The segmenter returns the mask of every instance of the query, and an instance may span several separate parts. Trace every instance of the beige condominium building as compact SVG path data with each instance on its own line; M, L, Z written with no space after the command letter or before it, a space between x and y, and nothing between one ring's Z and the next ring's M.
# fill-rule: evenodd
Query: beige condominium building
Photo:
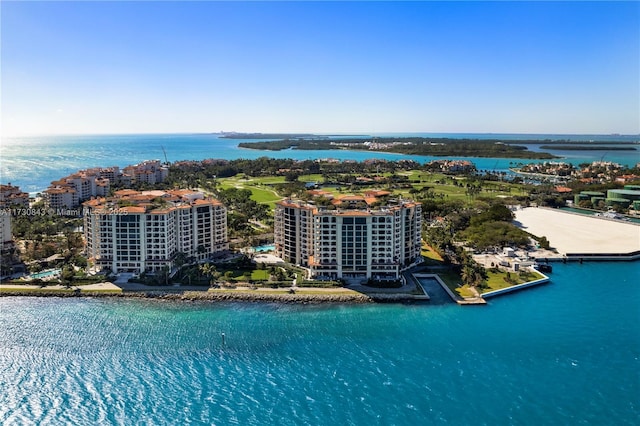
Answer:
M0 211L0 232L1 242L0 240L1 245L0 247L4 249L5 245L12 242L11 218L10 214L4 211Z
M226 207L215 199L207 198L200 192L188 190L148 191L137 191L128 189L115 192L113 197L92 199L84 203L84 230L87 255L98 268L109 269L114 272L133 272L156 271L166 267L173 268L177 253L182 253L188 258L200 261L228 248Z
M55 209L72 209L92 197L103 197L108 195L112 185L117 183L125 185L130 185L136 183L143 183L154 184L162 182L168 177L169 168L161 164L159 160L149 160L138 164L125 167L122 171L118 166L102 168L93 168L82 170L52 182L50 186L42 193L47 207Z
M0 184L0 241L2 250L12 247L12 232L11 217L14 213L16 209L25 209L29 207L29 194L22 191L16 186Z
M16 186L0 184L0 207L29 207L29 194L20 190L20 188Z
M300 201L284 200L276 204L274 229L276 254L285 261L308 268L311 277L335 279L341 278L382 279L398 279L401 271L419 258L421 246L421 205L415 202L400 200L392 200L381 206L374 208L369 206L371 199L357 196L349 196L335 201L339 208L327 208Z

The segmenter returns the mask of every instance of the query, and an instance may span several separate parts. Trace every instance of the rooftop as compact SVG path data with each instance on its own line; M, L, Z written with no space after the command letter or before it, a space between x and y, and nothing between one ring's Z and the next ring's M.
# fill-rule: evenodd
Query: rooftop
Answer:
M92 207L98 210L103 209L111 210L116 208L119 212L136 213L144 213L165 214L177 208L186 208L193 206L215 205L219 206L223 204L215 199L207 198L200 192L188 190L176 190L162 191L158 190L146 191L137 191L129 189L116 191L114 197L104 197L92 199L83 203L85 206Z

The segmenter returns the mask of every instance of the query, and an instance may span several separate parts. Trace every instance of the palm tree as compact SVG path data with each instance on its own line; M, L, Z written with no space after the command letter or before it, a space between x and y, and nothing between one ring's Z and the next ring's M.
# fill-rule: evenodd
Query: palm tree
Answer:
M187 263L188 263L188 256L186 253L182 252L176 252L174 256L174 263L176 267L180 268Z
M215 266L209 263L205 264L199 265L198 269L205 277L209 278L209 284L212 285L213 283L213 276L217 271Z
M475 279L476 271L470 266L465 266L462 270L461 277L463 284L473 286L475 282L476 278Z
M473 277L473 283L472 285L476 287L482 287L483 282L485 278L486 277L483 276L487 274L483 271L485 270L480 270L476 269L474 272Z
M73 267L67 265L62 268L61 277L61 282L65 287L70 288L75 274Z
M156 279L158 284L161 285L168 285L169 283L169 277L170 271L168 266L163 266L157 273Z
M188 280L190 286L192 282L192 279L196 278L197 275L199 275L199 270L194 268L188 268L186 272L186 277Z

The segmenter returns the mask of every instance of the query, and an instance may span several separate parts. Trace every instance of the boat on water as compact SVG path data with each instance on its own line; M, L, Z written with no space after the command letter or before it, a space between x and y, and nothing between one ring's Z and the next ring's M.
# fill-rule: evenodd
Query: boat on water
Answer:
M536 264L535 266L534 264L534 269L539 270L537 271L551 273L552 271L552 266L547 264Z

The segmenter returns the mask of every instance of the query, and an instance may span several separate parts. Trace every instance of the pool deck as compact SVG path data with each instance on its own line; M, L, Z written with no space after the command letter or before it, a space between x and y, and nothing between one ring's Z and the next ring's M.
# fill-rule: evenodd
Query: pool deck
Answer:
M589 216L554 209L529 207L515 211L515 224L524 230L538 237L545 236L549 241L551 247L557 250L559 257L570 256L591 256L605 258L629 254L640 251L640 225L634 223Z

